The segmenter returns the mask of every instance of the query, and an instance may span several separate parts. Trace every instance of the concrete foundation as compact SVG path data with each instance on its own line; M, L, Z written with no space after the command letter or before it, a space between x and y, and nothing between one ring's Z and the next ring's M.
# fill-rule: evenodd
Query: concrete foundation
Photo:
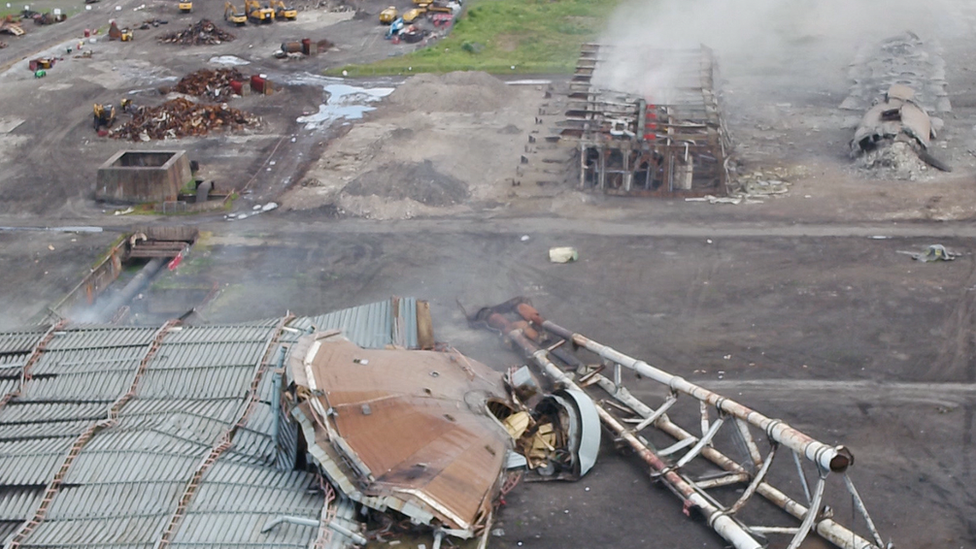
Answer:
M189 161L184 150L176 151L121 151L115 154L98 169L95 191L95 200L120 203L135 203L173 201L177 200L179 190L192 178Z

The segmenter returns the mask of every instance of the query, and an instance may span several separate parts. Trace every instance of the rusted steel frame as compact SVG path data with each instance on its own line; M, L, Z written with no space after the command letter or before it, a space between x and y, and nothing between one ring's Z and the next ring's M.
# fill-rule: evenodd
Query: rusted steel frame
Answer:
M859 494L846 472L843 476L847 488L853 499L856 508L865 520L867 526L875 541L879 547L884 547L885 545Z
M694 480L693 482L696 487L703 490L732 485L739 484L749 481L750 477L749 473L727 473L717 477L708 479Z
M259 386L264 373L270 365L271 353L284 330L285 325L296 316L290 313L280 320L267 341L260 361L257 365L249 390L246 404L237 421L217 439L218 444L212 448L208 454L199 464L184 488L176 508L160 537L154 545L155 549L162 549L169 546L205 474L226 450L233 446L233 438L239 428L243 427L259 400Z
M780 420L774 420L734 401L650 365L643 361L633 358L542 318L533 308L529 313L529 307L518 307L523 317L550 332L592 352L603 358L620 364L644 376L713 406L731 416L744 420L765 431L770 438L802 455L827 470L835 472L844 472L853 461L853 457L844 446L832 447L820 442L797 430Z
M633 432L639 432L656 421L668 411L677 401L677 395L672 393L661 406L633 428Z
M801 485L808 503L812 501L811 491L799 457L798 453L794 451L792 454L794 462Z
M738 431L748 450L750 456L756 466L760 468L763 463L763 459L760 451L749 429L749 424L742 419L736 418L736 424Z
M614 417L600 406L596 406L597 411L604 426L615 435L623 439L677 496L681 499L685 506L699 508L712 529L737 549L761 549L761 545L736 522L697 491L695 487L675 471L669 469L667 464L632 434ZM495 313L488 321L494 327L498 328L545 372L551 378L559 385L572 389L580 390L570 378L549 360L545 349L540 349L517 328L513 329L512 323Z
M32 379L30 370L33 366L40 358L45 349L46 345L52 340L56 332L60 330L68 321L63 318L50 327L43 337L35 344L31 353L21 369L21 380L17 387L12 391L0 398L0 411L12 399L20 396L27 382Z
M787 549L798 549L801 544L808 534L815 521L821 507L828 471L819 468L819 479L813 492L813 496L807 511L798 530L792 539Z
M853 532L847 527L830 519L824 519L814 524L814 531L824 539L838 547L845 549L882 549L883 545L876 545ZM779 490L766 482L760 482L755 491L761 496L795 518L801 520L806 516L808 509ZM612 393L613 385L611 381L603 376L598 375L593 378L603 389L628 406L640 415L647 416L653 413L652 409L634 397L624 388L615 394ZM707 447L702 450L702 456L726 471L737 473L746 472L742 466L714 448ZM655 422L654 426L677 440L692 439L696 437L671 421L666 414Z
M141 361L133 380L127 392L116 400L107 412L107 418L93 423L76 439L62 463L60 468L46 488L41 502L30 521L24 524L8 544L7 549L15 549L21 546L44 520L52 502L59 492L69 469L84 447L99 430L115 425L118 411L133 395L145 369L148 363L156 353L163 338L169 330L178 321L169 321L158 330L146 353Z
M700 454L703 448L710 443L719 429L724 424L724 419L719 418L714 422L713 422L708 430L696 444L683 456L674 464L673 468L679 469L688 463Z
M748 501L756 491L760 484L763 483L770 467L774 459L778 445L774 443L758 471L739 499L729 508L728 512L733 515L740 510Z

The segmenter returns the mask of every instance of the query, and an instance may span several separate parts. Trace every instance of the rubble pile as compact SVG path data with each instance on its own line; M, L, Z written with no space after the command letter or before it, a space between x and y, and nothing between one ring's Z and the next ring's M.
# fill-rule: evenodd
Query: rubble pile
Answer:
M225 100L235 93L230 82L246 82L247 78L235 68L223 68L215 70L207 69L201 69L182 78L172 90L187 95L208 98L212 100Z
M148 107L134 115L132 120L110 131L109 137L120 139L129 139L133 141L144 141L207 135L212 131L219 131L227 129L236 130L257 124L257 118L240 110L231 108L225 104L217 105L201 105L184 98L176 98L156 107Z
M234 35L217 27L213 22L207 19L201 19L199 22L182 31L167 34L159 38L159 41L163 43L174 43L182 45L215 45L225 42L231 41L235 39Z
M14 36L21 36L27 33L21 26L19 21L12 16L8 15L0 20L0 32Z

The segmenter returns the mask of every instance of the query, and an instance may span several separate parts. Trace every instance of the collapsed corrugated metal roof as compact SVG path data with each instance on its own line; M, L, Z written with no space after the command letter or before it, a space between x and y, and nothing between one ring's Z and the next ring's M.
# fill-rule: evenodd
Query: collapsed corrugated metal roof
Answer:
M485 533L511 463L513 448L525 455L520 464L547 478L578 478L594 465L600 432L592 427L593 404L583 393L544 395L526 387L538 388L529 375L503 375L450 349L443 352L409 350L434 347L428 305L415 299L394 299L311 318L287 317L234 325L184 326L177 321L146 328L62 324L0 335L0 541L3 547L229 547L252 546L342 548L360 544L404 517L432 528L436 547L445 534L463 538ZM383 514L387 525L367 532L357 512L370 509Z
M416 299L393 299L312 319L281 318L239 325L192 327L169 323L161 327L55 326L0 333L0 543L5 547L75 546L80 547L233 546L252 545L303 548L331 539L337 548L356 538L323 527L326 496L318 474L293 470L299 448L297 433L277 410L280 380L273 368L284 359L278 343L292 343L311 326L344 328L355 340L380 347L404 342L417 345L417 322L404 317L417 309ZM338 528L351 523L350 507L339 502L340 513L328 519ZM272 527L265 527L283 515L289 519ZM360 321L343 324L347 317Z

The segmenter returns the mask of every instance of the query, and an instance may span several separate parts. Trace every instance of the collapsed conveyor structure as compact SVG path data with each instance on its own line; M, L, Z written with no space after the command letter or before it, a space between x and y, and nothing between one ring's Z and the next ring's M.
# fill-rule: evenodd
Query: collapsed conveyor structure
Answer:
M650 75L659 75L652 84L637 85L641 91L607 89L596 76L602 71L623 71L610 60L621 57L614 46L584 43L570 87L569 102L558 136L560 142L574 144L578 149L579 189L618 195L641 196L698 196L727 194L728 162L733 144L722 118L715 89L716 62L711 49L635 51L630 57L640 57L641 72Z
M816 440L789 425L613 349L543 318L527 299L517 298L497 306L481 309L471 322L499 332L520 350L557 387L588 392L596 403L602 425L623 445L632 449L648 466L652 478L668 487L682 502L685 512L698 511L710 527L736 549L757 549L767 546L784 547L778 539L789 539L786 549L797 549L812 532L840 549L890 549L893 545L884 543L847 471L855 459L845 446L832 446ZM664 390L661 401L652 406L634 397L623 385L623 370L629 370L638 376L659 383ZM763 500L782 510L790 521L788 525L767 525L771 511L761 509ZM580 359L574 351L582 349L597 357L596 364ZM676 423L690 418L700 424L687 428ZM776 474L771 474L776 456L781 456ZM835 513L834 509L851 507L851 513ZM841 523L840 514L849 516L850 524ZM836 498L835 505L827 503L828 495ZM773 487L773 482L786 484L784 488Z

